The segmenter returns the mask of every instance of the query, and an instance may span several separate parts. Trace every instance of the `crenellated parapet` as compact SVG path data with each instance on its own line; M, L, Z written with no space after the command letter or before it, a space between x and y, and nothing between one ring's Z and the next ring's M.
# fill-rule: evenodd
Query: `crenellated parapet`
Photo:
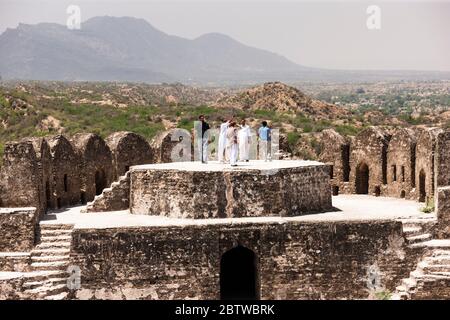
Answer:
M56 209L73 205L84 204L91 201L113 182L117 179L117 175L124 175L130 166L153 162L153 151L149 144L143 137L131 132L119 132L111 135L105 140L96 134L82 133L69 137L62 135L34 138L27 138L17 142L10 142L6 144L3 158L3 164L0 170L0 207L35 207L40 217L49 209Z
M369 194L377 196L383 196L413 199L423 202L431 203L435 196L436 185L441 186L450 185L450 170L447 170L450 154L450 133L439 128L422 128L418 129L404 128L391 128L369 127L352 138L344 137L332 129L327 129L322 132L323 151L320 155L320 160L332 166L330 174L333 193Z

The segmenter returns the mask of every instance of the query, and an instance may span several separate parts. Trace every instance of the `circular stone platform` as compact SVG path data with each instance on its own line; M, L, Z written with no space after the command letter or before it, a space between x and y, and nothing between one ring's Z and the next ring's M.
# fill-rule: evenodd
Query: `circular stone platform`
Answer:
M293 216L311 213L328 211L332 208L328 166L314 161L294 161L283 160L270 162L258 161L252 161L248 163L239 163L239 167L233 167L215 162L204 164L197 162L182 162L133 166L130 170L130 212L136 214L157 215L180 218L220 218L262 216Z

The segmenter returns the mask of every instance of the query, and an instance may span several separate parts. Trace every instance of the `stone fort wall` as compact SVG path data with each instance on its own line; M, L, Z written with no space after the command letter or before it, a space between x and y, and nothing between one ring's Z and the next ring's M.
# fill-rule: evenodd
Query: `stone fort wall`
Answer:
M106 142L96 134L78 134L72 137L67 137L60 135L42 138L30 138L15 142L9 142L5 146L2 166L0 170L0 207L35 207L38 215L44 214L47 209L55 209L67 206L81 204L91 201L122 174L132 165L145 164L153 161L153 152L149 143L139 136L130 132L120 132L107 137Z
M160 134L150 144L138 135L130 132L119 132L113 134L104 140L95 134L78 134L72 137L60 135L43 138L31 138L6 144L0 174L0 207L36 207L40 215L48 208L57 208L91 201L105 188L122 175L133 165L163 162L169 162L174 153L182 160L191 160L190 148L176 149L180 141L189 138L189 133L182 130L171 130ZM436 185L443 186L450 184L449 172L446 168L446 159L450 154L446 152L450 139L450 134L438 128L406 128L386 129L375 127L370 127L351 138L343 137L332 129L323 130L323 148L319 160L331 166L330 176L333 194L346 193L369 194L427 201L433 199L436 189Z
M388 290L392 292L400 280L409 274L417 262L418 254L410 251L404 242L401 222L391 221L377 221L295 222L286 222L202 224L197 225L95 229L74 229L70 262L81 267L81 289L76 292L77 298L82 299L100 298L137 299L219 299L221 290L220 278L227 266L221 263L225 253L230 253L238 244L252 251L255 261L255 279L258 297L262 299L334 299L367 298L376 291ZM244 261L239 261L242 269Z
M346 193L393 197L412 199L424 202L432 202L435 196L436 185L442 186L450 185L450 170L447 170L447 159L450 155L450 134L439 128L389 128L369 127L352 138L346 138L331 129L323 130L323 150L319 157L321 161L332 166L330 174L333 194Z

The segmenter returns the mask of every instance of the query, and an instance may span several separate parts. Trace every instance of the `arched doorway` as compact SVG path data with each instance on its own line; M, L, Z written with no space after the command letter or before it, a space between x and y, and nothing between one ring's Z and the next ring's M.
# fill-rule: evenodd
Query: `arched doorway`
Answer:
M67 174L64 174L63 178L64 192L68 192L69 191L69 187L68 176Z
M422 169L419 174L419 202L425 202L426 198L426 175L423 169Z
M49 181L47 180L45 184L45 188L46 202L46 212L50 207L51 209L51 194Z
M107 186L106 176L104 170L102 169L100 169L96 171L95 176L95 185L96 195L100 195L102 192Z
M366 163L361 163L357 166L356 171L356 180L355 185L357 194L368 194L369 192L369 169Z
M239 245L223 254L220 264L220 291L221 299L229 300L240 299L254 300L258 299L257 280L256 256L252 250Z

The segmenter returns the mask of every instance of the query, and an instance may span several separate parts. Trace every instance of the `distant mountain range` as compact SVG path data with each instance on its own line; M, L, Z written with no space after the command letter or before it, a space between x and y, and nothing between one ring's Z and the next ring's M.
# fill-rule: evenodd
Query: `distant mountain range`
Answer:
M450 79L450 73L404 72L386 72L338 71L310 68L299 65L275 53L247 46L225 35L217 33L209 33L192 40L166 34L155 28L145 20L128 17L106 17L91 18L83 23L80 30L69 30L66 26L50 23L32 25L20 24L16 29L7 29L0 37L0 76L4 79L37 80L92 81L127 81L156 83L163 82L176 82L206 84L237 84L279 80L290 82L309 80L332 81L340 81L408 79Z

